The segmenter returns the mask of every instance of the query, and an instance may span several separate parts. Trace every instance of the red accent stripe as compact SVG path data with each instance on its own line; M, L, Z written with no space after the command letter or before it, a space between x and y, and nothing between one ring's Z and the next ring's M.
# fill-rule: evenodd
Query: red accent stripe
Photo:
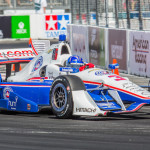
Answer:
M149 97L144 97L131 92L118 88L105 84L103 85L106 86L120 91L127 93L131 95L133 95L140 98L146 99L150 99ZM92 84L101 85L102 83L95 82L87 81L82 81L85 83Z
M135 108L136 109L126 111L118 112L114 112L117 113L123 113L134 112L138 110L144 105L147 103L142 103Z
M34 77L29 79L28 80L28 81L33 80L38 80L43 79L42 77ZM44 79L48 79L48 77L45 77Z
M12 63L19 62L30 62L32 60L15 60L11 61L6 61L0 62L0 64Z
M12 84L0 84L0 86L12 86L25 87L50 87L50 85L26 85Z
M36 55L38 55L38 54L33 45L32 40L31 43L32 48Z

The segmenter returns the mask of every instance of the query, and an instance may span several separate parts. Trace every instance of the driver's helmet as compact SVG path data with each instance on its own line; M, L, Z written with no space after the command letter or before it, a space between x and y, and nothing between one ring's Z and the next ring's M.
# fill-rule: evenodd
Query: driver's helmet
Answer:
M83 59L80 57L76 55L72 55L74 56L70 56L66 62L66 66L69 67L75 68L78 69L82 66L84 65Z

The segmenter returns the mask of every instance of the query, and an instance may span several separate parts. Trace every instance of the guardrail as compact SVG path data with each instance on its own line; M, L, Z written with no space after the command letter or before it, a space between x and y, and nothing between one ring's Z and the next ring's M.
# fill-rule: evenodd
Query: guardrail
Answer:
M119 71L122 72L131 74L139 76L150 77L150 68L149 70L150 62L150 54L149 50L150 46L150 31L140 31L124 29L107 28L97 27L95 26L79 25L72 24L67 26L67 39L69 40L73 54L81 56L84 60L85 61L92 63L96 65L104 68L108 68L108 64L112 64L113 63L113 59L117 59L117 61L119 65Z

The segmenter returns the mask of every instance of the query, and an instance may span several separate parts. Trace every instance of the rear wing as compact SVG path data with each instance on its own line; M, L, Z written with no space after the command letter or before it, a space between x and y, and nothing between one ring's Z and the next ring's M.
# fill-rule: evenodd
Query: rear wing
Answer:
M22 63L31 61L36 55L35 54L31 48L18 48L16 49L4 49L0 50L0 65L12 64L17 63Z
M15 72L18 72L20 67L20 63L27 63L29 62L35 57L39 54L44 51L50 47L50 41L48 40L34 40L30 39L29 42L29 47L27 48L22 48L6 49L1 49L0 52L0 65L6 65L6 81L7 79L11 74L11 64L15 64Z

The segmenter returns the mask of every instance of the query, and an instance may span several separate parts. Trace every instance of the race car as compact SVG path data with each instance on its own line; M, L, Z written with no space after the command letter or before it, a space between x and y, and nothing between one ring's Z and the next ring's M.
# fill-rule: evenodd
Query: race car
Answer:
M83 59L76 55L72 55L69 45L66 41L61 40L58 44L54 44L48 49L38 55L28 63L24 69L19 72L14 76L10 76L7 80L7 82L3 82L1 78L0 89L0 109L4 109L13 111L32 112L37 112L46 106L50 106L53 112L56 117L61 118L70 118L73 116L106 116L110 113L117 113L117 114L134 112L138 110L145 105L150 104L150 92L142 88L131 82L127 79L115 74L110 71L95 67L94 64L84 62ZM118 68L118 64L109 65L112 70Z

